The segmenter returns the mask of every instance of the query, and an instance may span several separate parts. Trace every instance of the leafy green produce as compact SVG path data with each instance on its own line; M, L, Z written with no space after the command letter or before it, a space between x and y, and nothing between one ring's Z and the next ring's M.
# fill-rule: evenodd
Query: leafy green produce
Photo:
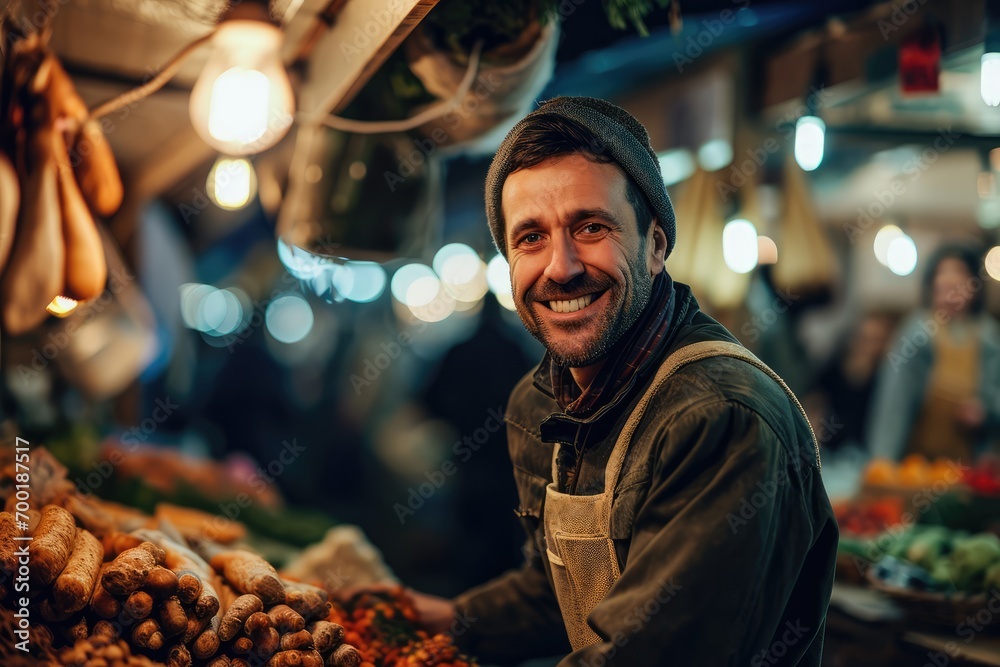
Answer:
M990 533L980 533L955 542L951 560L955 570L955 582L958 587L964 590L977 592L983 589L986 572L992 565L1000 561L1000 538Z
M1000 590L1000 561L990 566L985 573L984 584L984 590L989 591Z
M930 527L917 532L906 548L905 559L930 571L934 570L936 563L940 561L941 556L949 551L951 546L951 533L948 529L941 527Z

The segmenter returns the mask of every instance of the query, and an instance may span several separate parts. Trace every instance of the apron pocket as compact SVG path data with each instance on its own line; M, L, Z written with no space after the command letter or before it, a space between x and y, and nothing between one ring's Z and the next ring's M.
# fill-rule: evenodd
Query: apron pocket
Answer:
M619 574L613 544L607 537L599 536L580 537L558 534L554 537L559 556L548 548L547 555L550 563L554 589L564 615L571 644L575 649L603 641L587 624L587 618L592 610L607 594Z

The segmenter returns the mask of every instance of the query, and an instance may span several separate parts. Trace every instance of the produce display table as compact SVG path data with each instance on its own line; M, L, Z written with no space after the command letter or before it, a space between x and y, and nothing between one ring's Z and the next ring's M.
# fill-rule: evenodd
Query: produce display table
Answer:
M825 667L916 667L989 666L1000 667L1000 636L977 633L966 643L967 634L959 635L955 631L911 628L898 605L879 593L861 586L835 583L829 611L823 663Z

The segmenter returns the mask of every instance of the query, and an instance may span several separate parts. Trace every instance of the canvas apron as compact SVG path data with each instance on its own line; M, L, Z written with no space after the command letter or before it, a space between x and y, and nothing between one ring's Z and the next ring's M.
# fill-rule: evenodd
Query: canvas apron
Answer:
M672 354L661 366L649 388L631 414L617 440L606 467L604 492L596 495L572 495L560 492L555 481L547 485L544 509L544 531L547 556L550 564L553 586L573 650L604 641L588 625L587 618L593 609L607 594L621 573L610 531L612 501L631 438L649 403L666 380L685 364L716 356L727 356L743 360L765 372L779 384L805 417L805 412L786 384L769 368L741 345L721 341L706 341L685 346ZM552 479L558 480L557 464L559 447L557 442L552 460ZM813 441L819 466L819 448L813 433Z

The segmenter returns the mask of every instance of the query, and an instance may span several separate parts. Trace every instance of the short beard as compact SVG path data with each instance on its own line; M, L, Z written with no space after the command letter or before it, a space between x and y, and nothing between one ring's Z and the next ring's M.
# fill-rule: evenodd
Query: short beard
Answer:
M631 285L611 282L610 278L605 276L606 280L600 281L586 274L579 278L584 285L596 284L605 285L611 302L597 326L601 332L597 338L583 349L571 351L561 351L553 345L545 325L537 322L526 305L517 302L517 310L527 331L546 348L551 358L557 365L574 368L587 367L607 358L631 328L638 321L649 304L652 291L653 277L640 266L631 274ZM561 287L569 294L591 291L575 283ZM528 298L534 288L525 295L525 302L540 300Z

